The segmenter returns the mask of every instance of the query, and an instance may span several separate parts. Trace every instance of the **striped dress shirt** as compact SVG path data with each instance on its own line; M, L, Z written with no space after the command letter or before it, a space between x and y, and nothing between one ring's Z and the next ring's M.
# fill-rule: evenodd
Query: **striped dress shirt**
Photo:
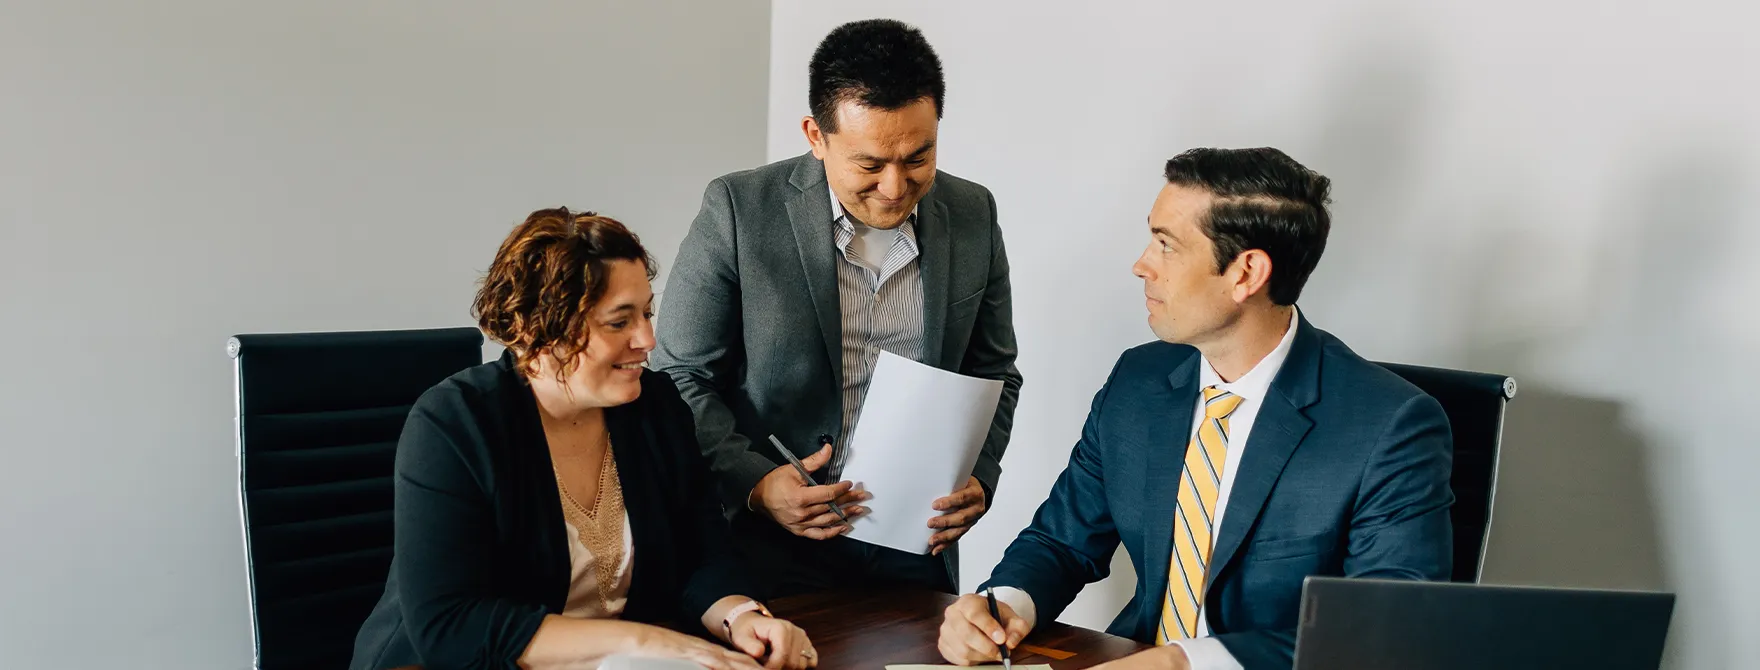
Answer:
M839 481L850 452L854 432L880 350L920 362L923 356L923 293L915 232L916 210L898 228L890 246L880 249L851 244L856 240L859 223L850 218L833 191L831 195L842 333L841 337L842 403L840 437L834 448L828 481Z

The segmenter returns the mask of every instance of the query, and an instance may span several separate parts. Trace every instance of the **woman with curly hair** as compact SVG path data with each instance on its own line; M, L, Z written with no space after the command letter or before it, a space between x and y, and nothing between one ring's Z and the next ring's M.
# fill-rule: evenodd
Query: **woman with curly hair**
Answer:
M384 595L358 633L352 668L592 668L611 654L680 658L717 670L740 668L810 668L817 657L804 632L743 594L753 592L728 547L727 529L694 435L692 416L669 377L643 368L654 341L652 318L654 264L636 236L611 218L553 208L535 212L506 238L480 287L472 310L485 334L507 347L499 360L465 370L427 391L412 408L398 443L395 468L394 559ZM710 633L735 650L677 630Z

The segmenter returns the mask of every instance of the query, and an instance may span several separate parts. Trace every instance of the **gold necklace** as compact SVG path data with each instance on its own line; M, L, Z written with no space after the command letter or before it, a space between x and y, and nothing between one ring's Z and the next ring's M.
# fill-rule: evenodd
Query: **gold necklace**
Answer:
M607 447L602 458L598 490L591 507L585 506L570 493L559 471L554 469L558 487L563 499L565 519L576 528L580 542L589 551L594 569L602 611L609 611L611 595L619 581L617 572L624 560L624 500L612 447L607 439Z

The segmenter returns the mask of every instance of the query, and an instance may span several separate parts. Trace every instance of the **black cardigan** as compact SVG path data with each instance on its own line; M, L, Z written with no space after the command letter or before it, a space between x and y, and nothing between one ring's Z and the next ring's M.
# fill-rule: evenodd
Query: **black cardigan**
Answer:
M511 354L461 372L425 392L412 408L397 446L395 473L394 556L384 595L357 634L352 670L376 670L414 664L433 670L452 668L513 668L545 615L561 613L569 587L570 563L560 499L534 395L514 369ZM667 375L644 370L638 400L605 410L632 532L633 566L624 620L694 626L709 606L727 595L752 593L728 547L729 536L712 481L695 439L692 415Z

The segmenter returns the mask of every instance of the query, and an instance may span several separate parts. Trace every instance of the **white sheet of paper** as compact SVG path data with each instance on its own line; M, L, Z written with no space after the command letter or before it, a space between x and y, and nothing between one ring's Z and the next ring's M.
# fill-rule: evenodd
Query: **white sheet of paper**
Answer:
M980 379L942 370L881 350L858 422L853 432L841 478L874 495L872 499L863 503L871 512L854 520L849 537L915 554L927 554L933 530L926 523L937 514L932 502L966 485L991 425L1003 386L1000 380Z
M937 665L925 664L908 664L887 665L885 670L930 670L948 668L959 668L963 670L980 670L992 668L1003 668L1002 663L971 666ZM1051 666L1046 664L1035 664L1031 665L1019 664L1014 664L1014 670L1051 670Z
M598 670L705 670L704 666L687 660L667 658L640 657L623 654L614 654L602 660Z

